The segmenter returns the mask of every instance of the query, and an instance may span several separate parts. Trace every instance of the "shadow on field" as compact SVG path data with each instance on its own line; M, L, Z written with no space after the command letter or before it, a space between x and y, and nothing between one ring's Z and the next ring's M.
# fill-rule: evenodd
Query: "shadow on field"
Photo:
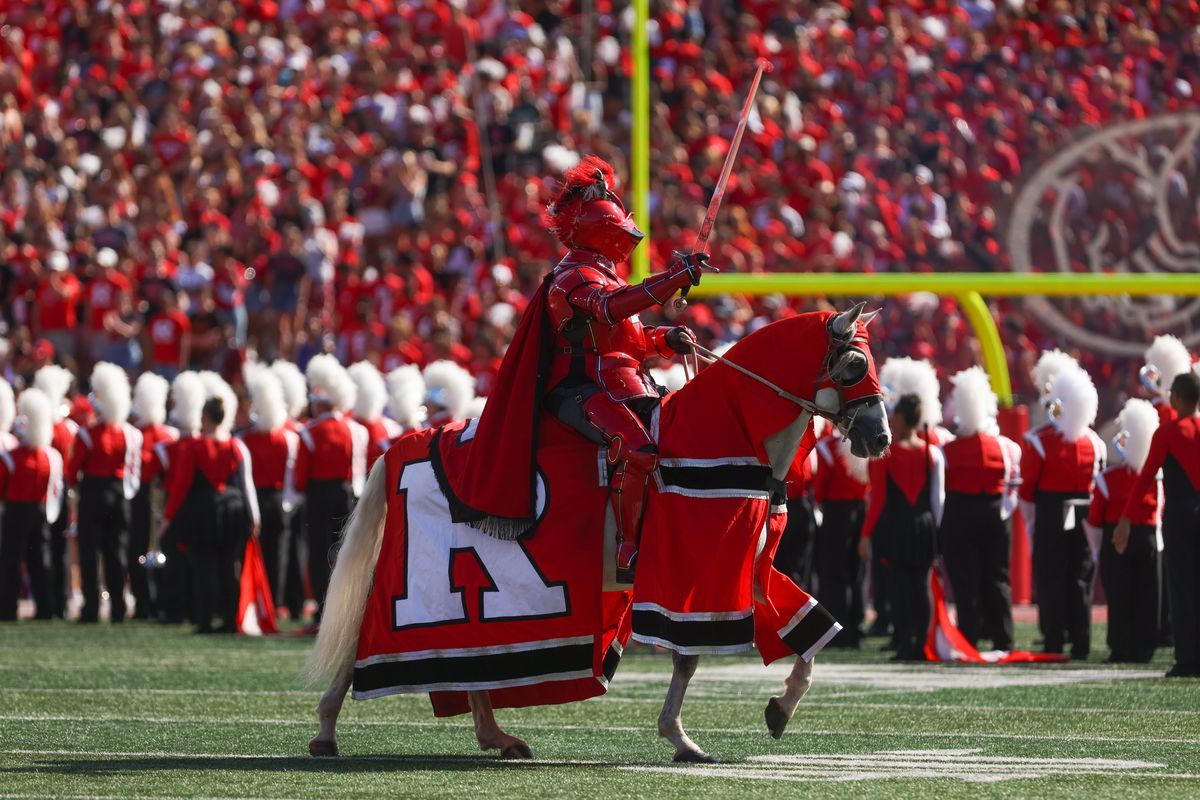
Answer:
M223 770L249 772L310 772L315 773L338 772L363 773L439 771L476 771L482 769L508 770L533 767L542 768L577 768L597 765L590 762L563 760L503 760L498 756L484 756L374 755L325 758L298 755L294 756L151 756L138 757L116 756L100 759L44 758L22 767L0 767L0 776L14 774L99 775L110 773L141 772L175 772ZM662 762L631 762L613 762L612 766L661 766Z

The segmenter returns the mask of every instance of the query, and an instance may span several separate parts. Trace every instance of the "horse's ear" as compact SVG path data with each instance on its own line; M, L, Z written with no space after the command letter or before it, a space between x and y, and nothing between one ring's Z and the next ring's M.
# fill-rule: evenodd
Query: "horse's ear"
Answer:
M864 326L868 325L881 313L880 309L876 309L876 310L863 314L859 320Z
M839 340L849 339L856 329L856 324L866 305L864 301L857 304L848 311L837 314L830 322L830 333Z

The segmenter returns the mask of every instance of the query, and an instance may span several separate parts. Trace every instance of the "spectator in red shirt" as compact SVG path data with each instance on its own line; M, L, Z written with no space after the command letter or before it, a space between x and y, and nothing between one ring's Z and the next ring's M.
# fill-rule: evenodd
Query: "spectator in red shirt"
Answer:
M191 324L188 316L179 307L178 294L172 289L164 292L162 298L162 310L152 318L146 329L150 352L149 368L171 382L187 366L191 345Z
M35 312L33 316L33 332L36 337L46 338L53 344L56 351L67 364L73 364L76 357L78 318L78 307L81 297L81 286L79 280L69 272L70 260L66 253L55 250L47 260L48 272L38 280L35 292Z
M233 249L229 244L221 244L214 249L213 266L214 271L213 286L213 301L221 324L233 331L232 342L238 350L245 347L248 327L248 321L245 295L249 284L246 267L232 257Z
M106 247L99 250L96 255L96 262L102 271L100 275L89 282L84 289L84 301L87 319L89 355L93 361L99 361L103 359L110 344L106 323L110 312L118 310L120 305L122 292L129 292L132 288L128 280L118 269L119 257L115 250Z

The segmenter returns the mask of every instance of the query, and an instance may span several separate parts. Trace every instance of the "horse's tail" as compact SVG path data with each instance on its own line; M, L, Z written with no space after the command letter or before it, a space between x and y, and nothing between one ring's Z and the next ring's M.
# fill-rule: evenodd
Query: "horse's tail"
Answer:
M328 680L341 668L354 660L362 618L367 600L382 539L386 514L386 474L385 459L379 458L371 469L362 494L346 525L335 565L330 578L318 634L303 671L313 685Z

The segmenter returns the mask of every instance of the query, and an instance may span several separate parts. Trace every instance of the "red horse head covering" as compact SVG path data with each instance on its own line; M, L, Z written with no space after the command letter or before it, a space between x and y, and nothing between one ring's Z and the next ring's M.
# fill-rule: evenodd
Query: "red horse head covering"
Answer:
M564 174L563 184L558 194L547 208L547 223L552 233L567 247L591 250L599 253L615 263L625 261L636 246L644 237L614 191L617 185L612 166L595 155L589 155Z

